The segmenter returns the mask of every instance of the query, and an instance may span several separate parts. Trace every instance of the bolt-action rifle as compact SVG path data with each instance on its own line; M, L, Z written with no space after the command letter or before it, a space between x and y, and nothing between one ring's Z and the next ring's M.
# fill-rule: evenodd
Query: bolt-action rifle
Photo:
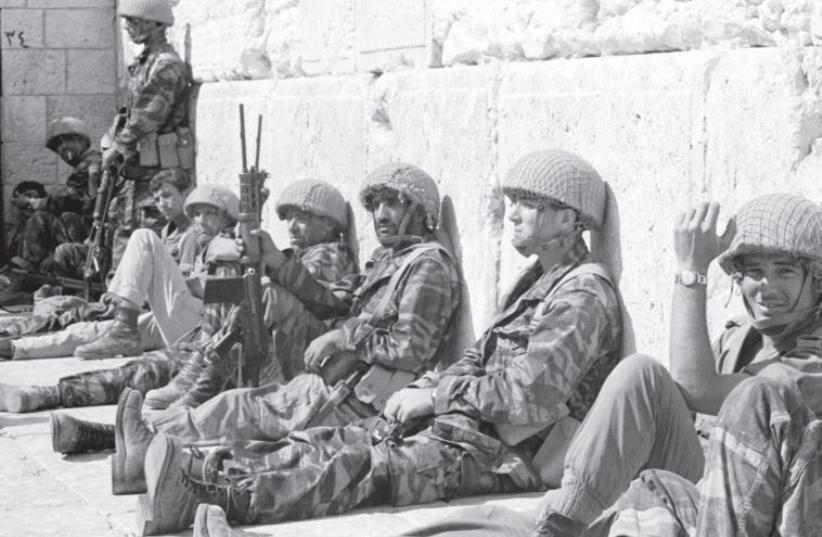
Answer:
M259 159L262 116L258 116L255 163L251 168L247 167L244 109L240 103L240 133L242 148L242 172L239 176L240 184L240 198L239 233L244 243L244 256L240 259L244 274L238 278L207 279L204 289L204 303L235 303L240 310L229 332L216 343L214 350L222 357L234 347L239 345L239 361L237 386L258 386L261 366L268 357L269 336L264 323L262 308L262 289L261 278L263 270L259 239L250 234L252 230L259 229L261 221L261 208L263 200L263 183L269 173L259 169Z
M107 257L106 246L106 236L110 234L109 228L108 213L115 186L116 168L109 167L103 170L95 201L92 227L89 239L89 247L83 273L83 279L87 284L84 289L85 298L88 300L92 283L96 277L99 284L103 283L107 269L106 262Z

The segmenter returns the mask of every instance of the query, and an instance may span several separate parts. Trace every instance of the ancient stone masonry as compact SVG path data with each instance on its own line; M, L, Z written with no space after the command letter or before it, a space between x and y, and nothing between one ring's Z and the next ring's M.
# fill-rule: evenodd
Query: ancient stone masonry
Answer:
M671 233L675 212L700 199L717 198L729 212L757 193L768 191L801 192L822 201L822 55L822 3L809 1L614 0L592 1L339 0L265 1L179 0L173 39L191 60L195 76L204 82L197 108L199 180L233 184L239 165L239 139L235 132L237 102L266 117L262 162L272 171L274 195L289 181L311 176L336 182L349 199L355 200L359 181L369 169L388 159L404 159L420 164L438 180L446 201L446 222L467 279L467 297L459 339L464 344L487 322L501 291L523 261L509 247L503 200L497 187L511 163L528 150L553 146L574 150L589 159L611 185L617 197L622 245L610 240L610 256L621 269L621 284L635 328L638 349L665 356L673 264ZM715 325L735 310L722 308L728 297L730 282L711 269L712 320ZM374 246L367 215L354 204L361 258ZM283 239L270 208L265 221Z

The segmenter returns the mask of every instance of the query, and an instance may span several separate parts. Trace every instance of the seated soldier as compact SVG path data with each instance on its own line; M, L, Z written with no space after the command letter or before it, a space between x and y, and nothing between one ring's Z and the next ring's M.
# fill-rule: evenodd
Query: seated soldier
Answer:
M87 372L61 379L57 387L47 388L60 396L58 402L64 406L79 406L114 403L126 386L144 393L149 390L147 400L155 408L164 408L177 399L201 396L203 391L221 383L210 377L216 369L211 351L224 331L231 328L236 318L228 313L221 329L205 340L188 342L146 355L119 368ZM345 200L337 190L326 182L303 180L290 184L283 192L277 204L277 212L288 224L293 251L289 252L320 284L327 284L330 277L336 280L356 273L356 267L349 249L339 238L348 225ZM300 325L301 321L318 323L296 297L274 283L264 287L263 306L266 325L289 334L274 341L286 350L293 348L302 353L309 340L303 340L309 332ZM52 414L52 438L54 451L69 453L114 448L113 427L96 425L77 420L66 414ZM0 396L4 395L10 389L0 386ZM296 327L287 323L298 323Z
M174 438L179 429L164 429L154 436L142 424L141 441L149 445L141 449L136 441L125 447L145 451L143 475L133 474L132 481L143 478L147 492L139 499L138 524L146 535L179 530L191 524L199 501L223 506L231 520L247 525L336 514L360 507L385 503L406 505L481 493L539 490L544 485L532 462L555 423L568 414L582 420L604 378L618 360L622 329L617 294L602 266L594 264L582 237L583 230L600 227L605 210L606 186L592 167L576 155L552 149L529 154L515 164L502 187L511 201L509 218L514 224L513 246L524 256L537 256L519 278L486 332L458 361L438 374L431 372L393 395L384 406L385 416L338 428L317 427L285 437L265 421L255 435L222 435L216 430L204 438L228 441L212 450L185 447L192 438ZM133 410L126 413L134 418L121 421L126 431L140 427ZM243 423L241 415L228 418ZM121 398L120 408L131 403Z
M266 233L259 233L270 278L295 294L319 318L348 313L335 327L313 340L305 353L307 370L317 372L324 357L322 372L329 374L329 363L340 367L337 376L344 377L351 396L339 396L341 385L312 372L298 375L286 385L272 384L254 389L238 389L222 393L194 410L179 406L153 418L155 428L190 438L252 438L279 439L313 421L317 424L336 425L379 414L392 392L433 366L459 304L460 278L449 253L432 237L438 221L439 199L436 183L420 168L401 162L380 167L370 174L361 192L361 200L371 211L380 247L375 252L363 277L349 278L330 287L319 285L295 258L280 253ZM121 396L117 414L116 453L112 463L115 494L144 491L142 457L152 434L140 417L142 398L138 391L128 390ZM340 300L338 293L346 285L354 289L352 305Z
M497 531L481 531L484 536L560 537L586 535L634 536L775 535L808 536L822 532L819 501L822 479L822 441L820 435L822 348L822 208L797 195L772 194L758 197L741 208L722 237L715 235L719 205L704 203L679 216L673 237L678 266L672 309L670 373L655 359L638 355L625 359L610 376L568 451L561 488L546 494L543 511L532 531L525 531L522 515L497 512ZM738 284L747 316L730 322L712 350L706 324L706 271L717 254L720 267ZM474 534L426 528L408 535L470 536ZM708 438L706 453L699 441ZM692 412L700 413L695 427Z

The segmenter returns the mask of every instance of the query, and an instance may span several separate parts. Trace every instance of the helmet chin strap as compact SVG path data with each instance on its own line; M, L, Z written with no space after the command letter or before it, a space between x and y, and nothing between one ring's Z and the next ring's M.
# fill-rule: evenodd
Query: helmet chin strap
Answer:
M385 247L395 247L401 244L408 243L421 243L425 239L419 235L410 235L406 233L407 228L413 215L420 204L412 200L401 221L396 235L383 238L381 241Z
M822 302L809 307L797 308L798 303L806 288L809 272L805 271L801 288L793 303L786 311L775 317L760 319L755 318L752 308L746 296L742 294L743 303L745 308L752 320L753 327L762 334L775 339L780 339L794 332L798 329L819 319L822 308Z

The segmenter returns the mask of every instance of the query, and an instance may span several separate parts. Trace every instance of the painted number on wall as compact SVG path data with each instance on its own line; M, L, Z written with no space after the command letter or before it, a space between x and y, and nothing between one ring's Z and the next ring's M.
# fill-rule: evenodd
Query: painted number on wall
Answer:
M14 30L10 31L4 31L7 40L10 47L18 46L24 48L29 48L29 44L26 44L23 30Z

